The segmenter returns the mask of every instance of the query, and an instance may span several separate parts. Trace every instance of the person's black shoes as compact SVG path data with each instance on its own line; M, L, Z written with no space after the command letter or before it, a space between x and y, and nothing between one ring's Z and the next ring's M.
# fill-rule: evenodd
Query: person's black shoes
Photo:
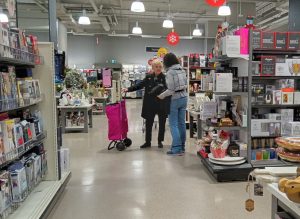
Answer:
M147 143L146 143L141 146L140 147L141 149L150 148L151 146L151 144Z
M163 148L163 146L162 142L158 142L158 148Z

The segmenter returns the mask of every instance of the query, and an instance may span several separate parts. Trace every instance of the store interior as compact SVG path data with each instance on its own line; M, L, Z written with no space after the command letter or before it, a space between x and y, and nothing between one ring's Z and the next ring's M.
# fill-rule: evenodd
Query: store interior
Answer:
M297 18L300 8L300 0L161 0L62 0L58 1L34 0L0 0L0 219L15 219L139 218L262 219L300 219L300 23Z

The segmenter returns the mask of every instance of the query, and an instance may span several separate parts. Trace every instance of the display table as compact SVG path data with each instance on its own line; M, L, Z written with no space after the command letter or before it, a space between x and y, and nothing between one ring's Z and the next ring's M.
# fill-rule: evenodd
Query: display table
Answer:
M277 212L286 212L290 215L296 219L300 219L300 204L295 203L289 200L285 194L280 191L279 191L277 182L272 184L268 184L267 187L268 191L272 194L272 219L275 219L276 217Z
M193 127L194 120L196 121L197 129L197 139L200 139L202 136L201 132L201 128L199 127L201 127L200 112L191 111L187 111L189 112L189 124L190 138L193 138L194 136L193 128L194 126Z
M93 124L92 115L92 110L93 104L88 104L90 105L82 106L58 106L57 108L60 110L62 119L62 133L64 133L67 131L74 131L74 130L78 131L82 131L86 133L88 133L88 128L90 127L91 129ZM66 124L66 114L70 112L80 112L78 111L83 112L84 116L84 126L67 127Z
M108 97L93 97L93 99L95 103L95 105L93 107L93 114L98 114L105 115L105 109L108 101ZM103 109L101 110L102 109L98 106L101 104Z

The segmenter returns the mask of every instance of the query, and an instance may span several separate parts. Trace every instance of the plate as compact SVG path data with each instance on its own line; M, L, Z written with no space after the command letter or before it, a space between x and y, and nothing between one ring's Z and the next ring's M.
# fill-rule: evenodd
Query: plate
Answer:
M214 158L211 152L208 156L211 160L222 162L235 162L245 160L245 158L243 157L231 157L227 156L224 158Z
M239 165L245 163L246 161L245 159L240 161L232 162L227 162L217 161L210 159L209 160L210 162L216 164L226 166L230 166Z

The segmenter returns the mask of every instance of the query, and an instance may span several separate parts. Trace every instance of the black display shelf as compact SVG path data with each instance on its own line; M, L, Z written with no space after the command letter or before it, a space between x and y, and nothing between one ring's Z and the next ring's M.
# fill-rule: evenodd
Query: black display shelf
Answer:
M254 54L266 54L283 55L300 55L300 50L286 50L270 49L255 49L251 52Z
M292 163L281 160L275 159L277 160L265 160L251 161L251 163L253 167L253 168L270 167L281 167L294 166L294 164Z
M3 110L0 110L0 113L12 111L14 111L30 107L31 106L33 106L39 104L41 101L42 103L42 98L37 100L33 103L31 104L29 104L22 106L17 107ZM0 101L1 103L1 99Z
M32 140L25 143L24 144L22 147L26 147L24 148L26 149L18 153L18 155L14 158L4 162L5 163L0 164L0 169L2 169L7 166L11 164L17 160L32 149L33 148L42 142L47 137L47 133L45 132L44 132L36 136L36 140Z
M300 104L252 104L252 108L296 108L300 107Z
M204 158L199 152L197 152L198 156L203 164L207 169L212 176L219 182L241 181L246 181L248 180L248 176L249 174L252 170L253 169L251 164L246 163L239 165L232 166L228 166L216 165L211 163L208 158Z
M34 62L30 62L14 59L15 58L0 57L0 63L3 64L7 64L15 66L24 67L32 68L36 65L35 64Z
M265 76L253 75L252 78L254 80L273 80L288 79L299 79L300 81L300 75L298 76Z
M210 70L214 70L217 68L211 67L207 67L193 66L188 67L191 69L197 69Z

